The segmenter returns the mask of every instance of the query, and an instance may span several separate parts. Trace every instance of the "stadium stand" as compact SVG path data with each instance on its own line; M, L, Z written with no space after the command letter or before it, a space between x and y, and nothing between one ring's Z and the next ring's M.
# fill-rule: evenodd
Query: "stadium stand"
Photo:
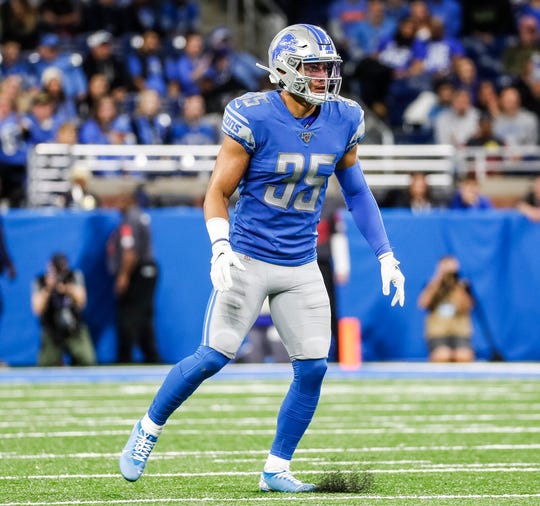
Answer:
M110 187L112 174L136 176L151 189L153 206L186 202L200 193L216 151L215 143L204 147L197 139L219 126L221 110L230 98L242 92L267 88L267 82L254 66L255 60L265 61L267 44L274 32L289 22L311 22L327 27L338 41L343 58L344 92L365 106L367 134L361 154L364 168L376 194L406 186L410 172L425 171L434 187L449 191L463 171L476 172L485 192L494 196L497 206L511 205L538 171L537 139L526 138L526 145L515 146L520 127L537 124L540 111L540 43L539 16L534 4L517 0L503 0L499 2L443 0L388 0L311 2L308 14L295 3L269 0L243 1L129 2L89 2L73 2L67 12L56 12L55 2L24 2L21 13L9 0L1 4L0 105L0 176L4 184L0 196L4 206L55 206L55 196L69 184L69 170L74 161L85 158L94 176L95 188ZM435 119L448 107L435 94L441 83L469 92L476 117L491 116L495 134L502 138L500 152L486 151L487 145L456 142L452 148L433 145ZM182 105L193 93L202 95L207 113L201 119L206 129L195 131L186 125ZM515 119L504 110L498 98L507 87L516 88ZM159 105L141 119L142 92L149 90L159 95ZM193 52L186 42L194 32L202 35L202 48ZM59 135L68 126L75 129L76 137L62 147ZM36 110L49 102L53 105L52 115L36 118ZM403 115L414 102L417 121ZM99 158L92 157L96 142L105 145ZM116 106L96 109L109 96ZM365 33L372 34L378 44L366 44ZM173 184L159 184L162 177L170 177ZM392 145L381 150L371 146L380 144ZM138 143L159 146L142 149ZM174 135L181 128L190 135Z

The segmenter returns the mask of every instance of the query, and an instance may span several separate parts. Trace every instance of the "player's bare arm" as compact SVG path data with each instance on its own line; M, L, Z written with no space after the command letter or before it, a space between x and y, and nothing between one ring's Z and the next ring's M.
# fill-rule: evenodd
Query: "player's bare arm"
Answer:
M343 170L353 166L357 161L358 159L357 148L356 144L354 147L344 154L342 158L337 162L336 166L336 170Z
M241 145L230 137L225 136L223 143L217 157L215 167L209 182L204 203L204 213L206 222L212 218L219 217L228 220L229 216L228 211L229 199L236 189L243 175L249 164L250 156Z
M233 284L231 272L231 266L242 270L245 268L231 248L229 240L229 215L228 211L229 199L236 189L249 164L250 156L238 142L226 135L217 157L216 164L207 189L204 206L204 211L207 229L212 246L211 270L210 275L214 288L220 292L229 290Z

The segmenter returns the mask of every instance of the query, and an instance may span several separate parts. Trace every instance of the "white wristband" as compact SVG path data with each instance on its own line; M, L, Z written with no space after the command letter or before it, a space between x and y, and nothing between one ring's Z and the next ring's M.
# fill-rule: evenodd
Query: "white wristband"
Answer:
M229 240L229 221L221 217L214 217L206 221L206 226L209 237L212 245L217 241L222 240Z

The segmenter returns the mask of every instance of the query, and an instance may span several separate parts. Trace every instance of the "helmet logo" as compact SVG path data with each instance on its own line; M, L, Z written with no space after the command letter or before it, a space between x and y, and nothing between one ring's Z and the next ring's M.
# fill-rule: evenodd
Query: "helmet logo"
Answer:
M285 51L290 52L296 52L297 40L295 36L291 32L283 36L275 47L272 52L272 63L281 55L281 53Z

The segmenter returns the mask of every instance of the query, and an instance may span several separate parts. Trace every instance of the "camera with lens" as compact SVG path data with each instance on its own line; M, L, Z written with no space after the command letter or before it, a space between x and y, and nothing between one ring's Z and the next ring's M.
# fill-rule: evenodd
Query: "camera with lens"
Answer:
M70 270L67 258L62 254L55 254L51 260L51 268L50 273L53 277L54 282L50 294L48 306L44 316L44 322L54 331L54 335L60 340L76 332L80 325L82 320L80 310L72 296L66 290L65 285L75 282L75 274Z
M72 298L64 293L58 292L55 288L51 293L50 302L52 317L52 321L55 331L64 336L74 333L77 329L80 321L77 308Z

